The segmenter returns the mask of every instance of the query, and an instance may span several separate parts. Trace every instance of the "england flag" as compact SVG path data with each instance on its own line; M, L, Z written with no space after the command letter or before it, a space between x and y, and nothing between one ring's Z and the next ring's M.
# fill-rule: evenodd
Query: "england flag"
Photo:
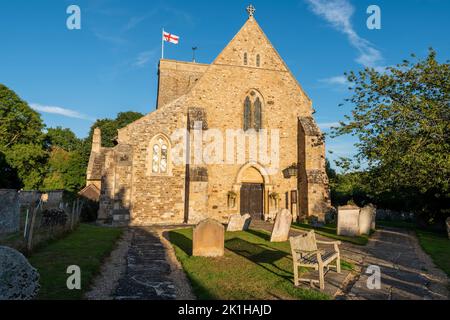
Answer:
M179 36L174 35L167 32L163 31L163 38L165 42L169 42L174 44L178 44L179 42Z

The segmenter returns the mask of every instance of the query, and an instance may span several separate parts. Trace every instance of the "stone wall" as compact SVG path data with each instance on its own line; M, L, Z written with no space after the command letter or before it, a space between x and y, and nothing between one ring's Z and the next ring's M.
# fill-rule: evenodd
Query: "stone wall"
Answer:
M16 190L6 189L0 189L0 234L13 233L19 231L20 226L20 222L19 201L18 194Z
M160 60L159 69L158 98L157 109L188 93L207 69L208 65L204 64L185 62L170 60Z

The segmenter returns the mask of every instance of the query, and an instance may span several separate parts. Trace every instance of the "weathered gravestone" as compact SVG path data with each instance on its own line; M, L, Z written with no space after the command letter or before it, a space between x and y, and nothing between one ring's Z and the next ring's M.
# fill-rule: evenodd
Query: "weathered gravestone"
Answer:
M224 255L224 226L219 222L215 220L211 219L206 219L198 224L194 229L193 234L193 256L214 257L219 257Z
M356 206L349 205L343 206L338 208L338 215L337 234L347 236L356 236L360 234L359 220L360 212L360 208Z
M0 189L0 234L13 233L19 231L20 223L19 205L18 198L18 194L16 190L8 189Z
M359 220L359 234L363 234L368 235L370 234L370 231L375 229L376 208L371 204L364 206L360 211Z
M0 300L30 300L36 297L40 287L39 284L39 275L36 269L32 267L24 256L19 252L11 248L0 246Z
M227 229L228 232L232 232L239 231L248 230L251 220L251 216L248 214L241 216L240 214L236 214L231 216L230 216L228 224Z
M249 229L252 219L251 215L247 213L248 214L243 215L244 223L243 230L246 231Z
M243 227L243 220L241 215L239 214L235 214L230 216L227 227L227 231L229 232L242 231Z
M272 232L271 238L271 242L283 242L288 240L289 234L290 229L293 217L287 209L282 209L277 215L275 219L275 223Z
M446 224L448 237L450 240L450 218L449 216L446 220Z

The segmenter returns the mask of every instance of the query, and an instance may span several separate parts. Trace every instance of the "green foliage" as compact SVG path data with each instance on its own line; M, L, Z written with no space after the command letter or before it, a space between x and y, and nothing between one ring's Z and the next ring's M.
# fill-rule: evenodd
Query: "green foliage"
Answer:
M11 167L15 169L22 182L24 190L35 190L40 188L46 169L46 164L48 156L47 152L43 149L41 145L33 144L15 144L5 152L7 162Z
M0 188L17 188L34 189L39 188L45 167L47 156L42 144L43 140L42 130L44 126L39 114L33 110L11 90L0 83L0 171L3 175L0 178Z
M19 98L16 93L0 83L0 148L3 150L16 144L21 144L40 143L43 137L42 132L44 125L38 113L30 108L27 103Z
M48 171L42 185L42 189L47 190L66 190L72 192L78 192L85 184L85 179L86 169L82 161L82 156L76 151L69 152L63 149L55 147L51 151L48 163Z
M45 136L45 144L49 149L53 147L57 147L69 152L79 150L81 146L81 141L76 136L70 129L66 128L56 127L58 128L49 128Z
M426 59L414 62L406 61L396 66L387 68L387 72L381 73L370 67L357 73L351 72L348 77L354 95L345 101L353 105L351 115L346 117L346 122L341 122L340 127L334 129L333 136L352 134L359 138L357 160L367 162L366 183L374 196L382 201L399 203L408 198L407 208L419 213L430 215L438 213L449 204L450 194L450 64L436 61L436 52L431 49Z

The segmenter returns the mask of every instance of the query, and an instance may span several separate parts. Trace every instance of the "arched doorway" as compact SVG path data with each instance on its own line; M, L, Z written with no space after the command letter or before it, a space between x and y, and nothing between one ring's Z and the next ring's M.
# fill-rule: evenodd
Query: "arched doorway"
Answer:
M248 166L247 168L243 168L242 172L240 172L240 210L241 214L250 214L254 220L260 220L264 219L264 206L265 182L263 176L258 169L253 166Z

